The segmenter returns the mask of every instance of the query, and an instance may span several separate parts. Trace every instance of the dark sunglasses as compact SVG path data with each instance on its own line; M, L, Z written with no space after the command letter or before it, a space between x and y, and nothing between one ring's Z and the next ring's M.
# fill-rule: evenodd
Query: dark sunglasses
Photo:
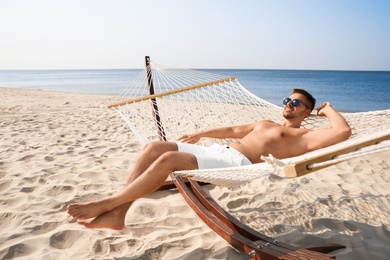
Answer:
M292 106L296 107L299 106L300 103L304 104L308 109L310 107L306 105L302 100L298 99L284 98L283 101L283 105L287 105L290 102L292 102Z

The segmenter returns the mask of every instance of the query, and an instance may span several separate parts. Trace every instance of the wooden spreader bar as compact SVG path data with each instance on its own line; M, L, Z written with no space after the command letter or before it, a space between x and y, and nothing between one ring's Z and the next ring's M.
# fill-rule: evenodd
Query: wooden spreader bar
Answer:
M167 91L162 92L155 94L150 95L136 98L134 98L124 101L109 104L106 108L111 108L121 106L123 106L129 103L135 103L143 101L152 99L159 98L170 95L195 89L214 85L225 82L228 82L237 79L237 77L230 77L222 79L208 82L194 85L178 89Z
M354 152L361 148L369 146L374 145L382 141L389 140L390 138L390 134L385 134L385 135L372 139L344 147L338 150L322 155L308 159L297 162L293 164L287 165L283 167L286 177L296 177L304 175L331 165L324 166L322 167L310 168L309 165L317 163L331 160L340 155L349 153Z

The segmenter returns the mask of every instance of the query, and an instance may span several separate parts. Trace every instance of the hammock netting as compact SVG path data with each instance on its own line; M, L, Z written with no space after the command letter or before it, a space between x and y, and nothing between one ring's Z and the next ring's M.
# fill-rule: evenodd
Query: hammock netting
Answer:
M129 85L123 93L108 106L118 112L142 144L152 141L159 140L174 141L183 134L193 133L205 129L233 125L249 124L261 120L271 120L277 123L283 123L282 108L268 102L251 93L241 85L236 77L228 77L203 71L176 68L150 63ZM389 136L390 114L390 109L386 110L358 113L341 113L351 127L353 134L348 140L298 157L286 159L280 161L273 158L263 158L267 162L244 167L205 170L179 171L175 173L188 177L225 186L233 186L245 183L261 176L279 171L281 166L296 161L326 153L344 146L379 136ZM328 127L329 123L325 117L316 116L316 110L311 115L303 121L302 127L309 129ZM198 144L207 146L216 143L225 144L234 140L222 139L202 138ZM149 93L151 79L154 87L154 93ZM389 143L380 149L389 149Z

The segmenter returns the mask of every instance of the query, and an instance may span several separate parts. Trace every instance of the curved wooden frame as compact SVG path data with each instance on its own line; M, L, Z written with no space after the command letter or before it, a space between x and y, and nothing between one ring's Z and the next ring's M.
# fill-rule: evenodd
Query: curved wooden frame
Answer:
M207 194L201 186L208 183L199 183L193 180L188 180L172 174L170 177L174 179L166 182L159 190L170 189L176 187L188 204L203 221L216 233L236 248L252 257L254 259L332 259L336 257L326 254L338 249L346 247L338 244L330 244L318 245L301 248L293 246L267 236L256 231L239 221L227 212Z
M325 254L338 249L344 248L344 246L336 244L318 245L313 247L303 248L299 248L282 242L267 236L256 231L240 222L227 212L217 203L201 188L199 183L193 180L187 180L173 174L171 174L172 181L167 181L159 190L169 189L176 187L189 205L204 222L219 235L236 248L246 253L254 259L265 259L269 260L276 259L331 259L335 256ZM139 101L147 99L155 100L156 97L167 95L167 93L154 94L153 85L149 63L151 59L147 55L145 58L149 89L150 96L144 98L138 99ZM219 83L235 79L234 77L216 81L210 82L193 86L174 92L170 91L170 94ZM166 136L160 131L164 131L162 127L158 129L160 136ZM155 101L153 105L156 111L159 110ZM161 126L160 118L156 118L157 124ZM137 102L135 99L130 102ZM129 103L129 101L122 103L124 104Z

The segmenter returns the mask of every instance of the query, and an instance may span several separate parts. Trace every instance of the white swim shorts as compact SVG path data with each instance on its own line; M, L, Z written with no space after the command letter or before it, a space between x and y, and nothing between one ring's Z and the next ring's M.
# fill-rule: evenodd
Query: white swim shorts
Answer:
M250 160L241 153L233 148L226 145L213 144L212 146L208 147L184 143L177 142L179 152L185 152L190 153L195 155L198 163L198 169L208 169L217 168L234 167L239 166L248 165L252 164Z

